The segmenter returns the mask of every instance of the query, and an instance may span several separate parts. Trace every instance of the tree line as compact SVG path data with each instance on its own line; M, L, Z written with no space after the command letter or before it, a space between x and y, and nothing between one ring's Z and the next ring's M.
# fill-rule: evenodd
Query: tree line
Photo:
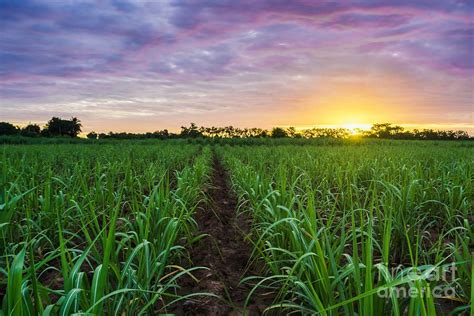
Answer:
M28 137L50 137L67 136L72 138L77 137L82 130L82 125L79 119L74 117L69 120L56 117L52 117L47 123L45 127L42 130L39 125L35 124L29 124L22 128L14 125L8 122L0 122L0 135L18 135Z
M187 126L182 126L180 133L172 133L166 129L153 132L143 133L114 132L104 133L89 132L86 138L93 139L158 139L181 138L299 138L326 138L345 139L354 136L368 138L393 139L415 139L438 140L466 140L471 138L466 131L423 129L407 130L400 126L389 123L373 124L370 130L358 130L354 131L344 128L313 128L301 130L297 130L293 127L286 128L276 127L270 130L258 128L239 128L231 126L221 127L211 127L197 126L194 122ZM0 135L18 135L28 137L78 137L82 130L81 121L75 117L68 120L56 117L52 117L42 130L38 124L30 124L21 128L7 122L0 122Z

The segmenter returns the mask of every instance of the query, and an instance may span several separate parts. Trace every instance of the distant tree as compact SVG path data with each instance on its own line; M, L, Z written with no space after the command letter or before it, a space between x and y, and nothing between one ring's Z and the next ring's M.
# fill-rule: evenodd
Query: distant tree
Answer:
M465 131L459 130L454 132L455 134L455 139L466 140L468 140L470 138L468 133Z
M87 138L90 139L96 139L98 138L98 134L93 131L91 131L91 132L87 134Z
M162 130L160 130L155 132L154 135L155 133L156 138L165 139L169 137L170 135L169 131L166 129Z
M70 121L66 121L68 122L68 130L67 135L71 136L72 137L77 137L77 135L81 132L82 128L82 124L81 124L80 120L75 117L72 117Z
M351 134L349 130L344 128L310 128L312 129L307 129L302 131L303 136L306 138L337 138L341 139L348 138Z
M256 137L261 137L265 138L269 136L269 132L268 130L256 128L257 129L255 129L257 133Z
M237 129L232 126L227 126L225 127L224 128L224 133L225 137L229 138L233 138L238 137L239 132L238 129Z
M40 126L39 126L36 124L28 124L28 125L23 128L22 128L20 132L22 136L31 137L35 137L40 136L41 130Z
M81 131L82 125L78 119L74 117L69 120L62 119L57 117L53 117L47 124L43 134L49 136L65 136L76 137Z
M393 125L390 123L376 123L378 124L373 124L370 130L368 135L369 137L384 138L401 138L396 136L405 132L404 131L403 127L395 125Z
M286 129L286 130L288 137L295 138L299 138L303 136L298 132L296 131L295 127L290 127Z
M189 138L193 138L202 137L203 135L202 133L195 123L191 123L189 127L182 126L181 129L180 137Z
M14 135L18 134L19 130L17 127L10 123L6 122L0 122L0 135Z
M281 138L288 137L288 134L286 130L280 127L276 127L272 129L271 133L271 137L274 138Z

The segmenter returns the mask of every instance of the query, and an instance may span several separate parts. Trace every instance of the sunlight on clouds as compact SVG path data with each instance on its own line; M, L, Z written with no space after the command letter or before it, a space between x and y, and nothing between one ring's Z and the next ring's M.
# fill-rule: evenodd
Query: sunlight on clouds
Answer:
M119 129L147 131L153 120L179 128L180 124L192 121L213 125L230 124L242 126L257 125L267 128L276 125L325 125L351 126L386 121L402 124L469 124L472 120L472 75L474 70L471 16L474 6L453 7L441 1L427 5L424 1L333 3L313 1L296 2L260 1L241 2L237 0L228 2L205 1L201 2L186 1L134 2L119 9L110 2L99 2L92 11L79 2L39 2L32 7L29 2L14 2L0 9L2 16L2 28L0 78L0 117L13 121L45 121L53 115L79 116L90 129L101 130L100 118L120 119ZM122 122L126 117L138 119Z
M356 89L346 90L339 90L335 87L337 93L332 93L327 96L324 95L311 97L306 103L312 104L309 116L314 117L314 123L333 124L340 126L363 127L372 122L378 122L388 120L390 113L384 106L383 99L371 92Z

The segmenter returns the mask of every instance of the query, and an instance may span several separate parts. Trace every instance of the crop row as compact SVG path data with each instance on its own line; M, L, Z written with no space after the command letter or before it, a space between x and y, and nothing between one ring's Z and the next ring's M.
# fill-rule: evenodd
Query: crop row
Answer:
M210 154L208 147L201 152L199 145L175 145L145 146L128 144L127 146L77 146L73 145L9 147L4 149L1 161L0 230L0 289L3 300L1 315L42 315L99 314L106 313L118 315L125 311L130 314L152 313L165 309L180 297L176 293L176 280L191 271L176 264L184 253L186 244L190 243L196 224L191 216L203 197L203 189L208 181Z
M447 310L466 311L469 307L473 282L472 253L474 248L473 201L474 160L471 149L446 144L441 146L430 144L423 145L406 143L402 146L375 145L347 146L318 146L240 147L225 147L219 151L231 173L234 188L239 198L240 212L248 212L253 219L252 239L255 246L253 257L255 261L265 263L262 275L249 277L244 281L256 284L254 289L260 288L277 293L273 305L266 309L324 315L434 315Z

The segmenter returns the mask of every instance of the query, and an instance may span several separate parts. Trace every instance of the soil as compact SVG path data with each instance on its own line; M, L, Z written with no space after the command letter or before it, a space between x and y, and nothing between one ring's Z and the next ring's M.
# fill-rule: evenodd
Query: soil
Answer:
M261 292L253 295L244 313L243 309L245 301L252 288L250 284L240 284L241 279L247 276L260 274L253 268L248 266L253 246L244 238L249 233L251 220L243 215L238 216L236 211L237 201L230 188L230 182L228 174L222 165L215 153L213 153L213 168L211 186L208 192L209 201L204 207L196 212L195 219L198 224L198 234L208 234L208 236L202 239L194 245L190 251L190 255L194 266L206 266L210 270L199 270L193 274L200 282L193 281L189 277L182 286L184 294L203 292L212 293L221 298L204 296L182 301L174 308L173 312L178 315L261 315L263 311L272 301L270 295Z

